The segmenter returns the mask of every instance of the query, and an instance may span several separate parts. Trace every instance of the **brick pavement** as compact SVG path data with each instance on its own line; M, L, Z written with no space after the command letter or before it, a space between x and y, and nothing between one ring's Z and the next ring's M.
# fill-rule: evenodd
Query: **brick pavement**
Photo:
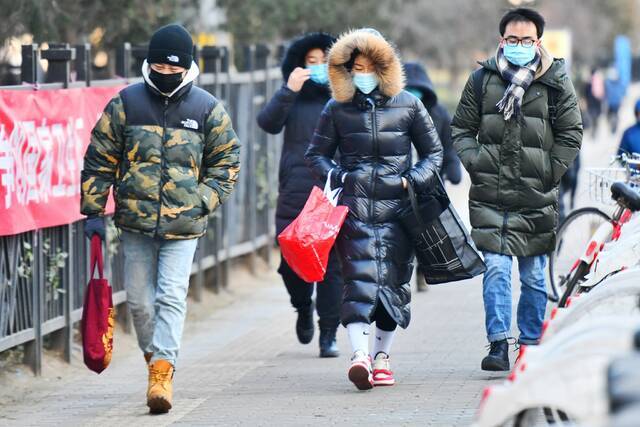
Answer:
M141 355L129 347L117 348L112 365L100 376L90 373L77 363L71 377L58 384L49 384L10 405L0 408L0 425L22 426L31 425L154 425L362 425L376 423L395 425L469 425L483 388L491 377L478 369L484 349L480 284L478 280L432 288L426 294L414 294L412 325L408 330L399 332L394 346L393 365L398 383L395 387L375 389L368 392L358 392L345 377L349 350L345 330L341 328L338 339L343 356L336 359L317 359L317 341L305 347L297 343L294 330L295 313L289 308L284 289L279 285L277 276L272 271L257 278L261 283L251 295L188 325L175 380L175 409L166 416L148 416L144 400L146 374Z

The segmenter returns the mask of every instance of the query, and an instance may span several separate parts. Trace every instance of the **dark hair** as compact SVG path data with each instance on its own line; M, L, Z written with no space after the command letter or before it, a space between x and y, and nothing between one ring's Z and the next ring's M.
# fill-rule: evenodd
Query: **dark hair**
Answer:
M499 31L501 36L504 36L507 25L511 22L531 22L536 26L538 38L542 37L544 31L545 21L543 17L535 10L528 8L518 8L509 10L502 18L499 25Z
M361 53L359 49L355 48L352 52L348 61L344 63L344 65L348 72L351 72L355 64L355 60L357 56Z

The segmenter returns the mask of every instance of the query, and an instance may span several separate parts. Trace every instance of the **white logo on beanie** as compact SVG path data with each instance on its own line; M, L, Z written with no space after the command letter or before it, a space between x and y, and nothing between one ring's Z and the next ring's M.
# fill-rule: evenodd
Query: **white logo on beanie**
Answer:
M178 63L179 61L179 57L175 55L169 55L171 56L167 56L168 61Z

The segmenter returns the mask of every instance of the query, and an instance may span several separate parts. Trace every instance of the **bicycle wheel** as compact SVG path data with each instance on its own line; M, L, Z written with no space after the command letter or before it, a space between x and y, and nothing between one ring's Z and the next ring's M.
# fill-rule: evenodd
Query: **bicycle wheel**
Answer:
M569 278L565 287L564 292L558 303L559 307L566 307L567 301L569 297L576 294L580 288L579 283L583 281L585 276L589 273L590 265L583 261L579 265L574 271Z
M586 248L594 232L603 222L611 220L608 214L594 207L586 207L574 211L565 218L560 225L558 229L555 249L549 258L549 280L551 291L549 298L556 303L564 293L571 269Z

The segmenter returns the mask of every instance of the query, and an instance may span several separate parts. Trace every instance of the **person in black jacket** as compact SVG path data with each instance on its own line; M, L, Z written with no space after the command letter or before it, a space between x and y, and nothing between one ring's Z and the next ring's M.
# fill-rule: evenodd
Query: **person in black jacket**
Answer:
M330 98L325 52L335 41L334 37L325 33L309 33L293 41L287 50L282 63L283 85L259 114L257 120L261 128L267 132L275 134L285 130L279 173L279 194L276 212L276 226L278 235L296 218L302 209L314 185L323 188L324 184L312 177L304 161L304 155L311 139L317 121L325 104ZM320 357L337 357L336 332L339 322L339 313L343 283L337 257L332 252L328 265L325 280L317 286L317 309L319 317L320 339ZM292 303L298 313L296 330L299 341L305 345L312 340L314 333L312 296L315 284L305 283L282 258L279 269Z
M419 98L427 109L434 123L443 147L443 162L441 172L442 178L447 180L455 185L460 183L462 177L460 161L452 143L451 136L451 116L445 107L438 102L438 97L436 93L432 82L426 70L420 63L414 62L408 62L404 64L404 70L406 78L406 90Z
M425 68L420 64L416 62L408 62L404 64L404 70L406 78L406 90L419 98L427 109L435 125L441 142L443 146L443 162L441 172L441 176L455 185L460 183L462 175L460 161L452 143L451 136L451 116L445 107L438 103L438 98L430 78ZM417 277L417 291L422 292L427 291L428 287L423 274L418 274ZM420 266L418 266L418 272L420 273Z
M412 273L413 245L398 221L398 213L409 204L406 189L410 182L418 192L429 192L442 163L442 147L432 121L424 105L414 96L405 91L402 64L393 47L374 29L362 29L347 33L338 39L329 52L329 74L333 98L325 107L306 155L310 168L321 178L331 176L335 186L343 186L341 203L349 208L349 213L336 242L345 282L341 321L347 328L353 351L348 377L358 389L365 390L377 385L391 385L395 382L389 366L389 354L396 326L407 327L410 321L410 280ZM376 321L376 334L370 357L368 340L370 324ZM412 143L417 150L419 160L412 166L411 154ZM337 151L341 157L338 164L333 159Z

